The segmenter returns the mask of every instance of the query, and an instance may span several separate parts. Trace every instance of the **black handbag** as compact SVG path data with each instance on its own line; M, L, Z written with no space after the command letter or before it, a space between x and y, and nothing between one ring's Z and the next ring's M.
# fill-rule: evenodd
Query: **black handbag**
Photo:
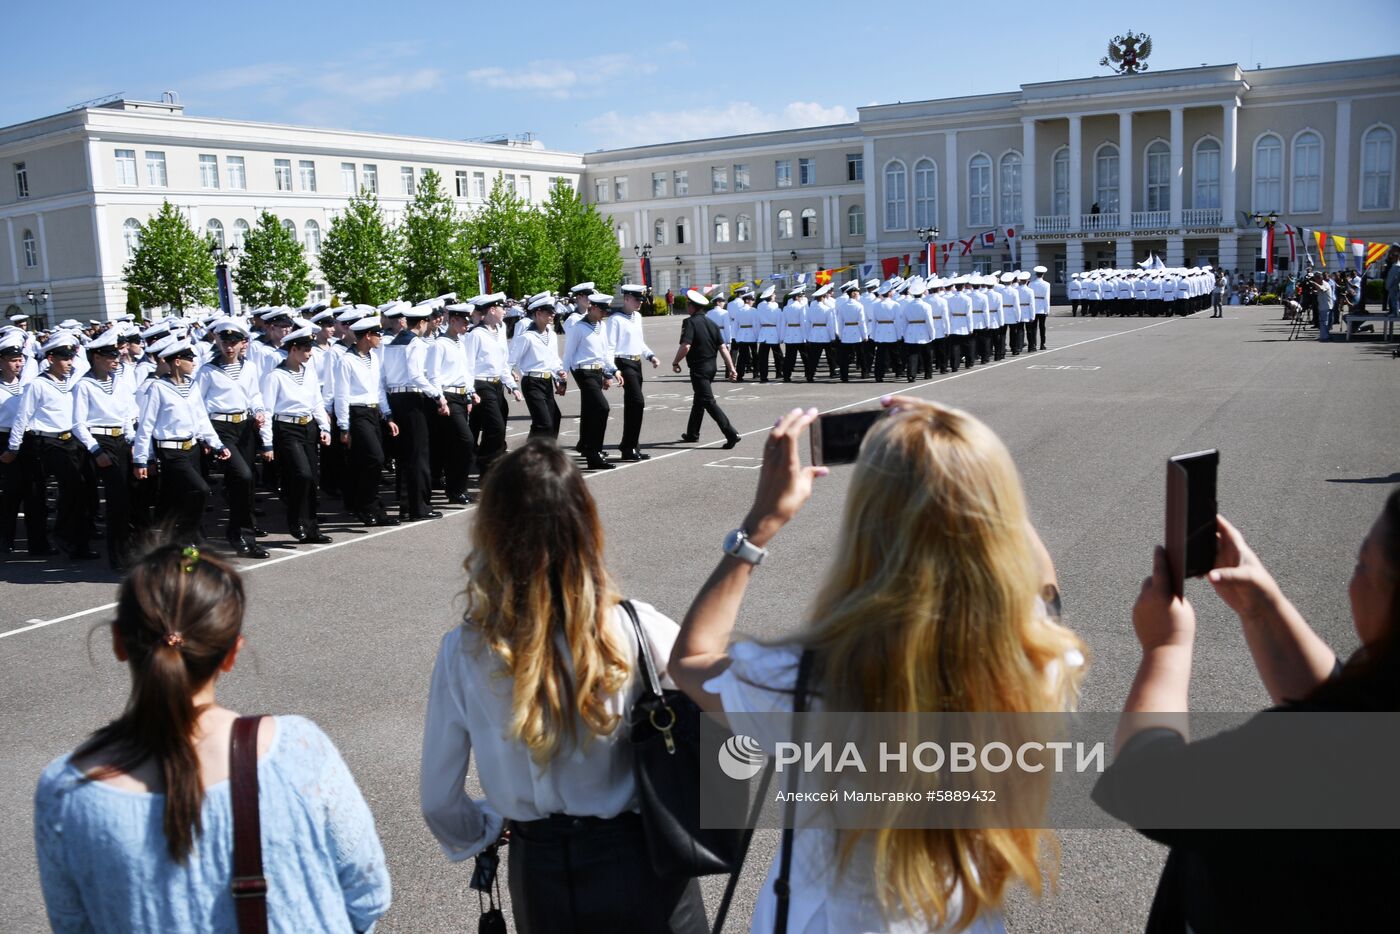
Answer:
M709 829L700 827L700 739L701 709L680 690L662 690L650 647L631 601L621 602L634 627L639 648L638 657L643 678L643 694L632 706L629 725L639 806L649 856L657 874L665 878L682 878L736 872L742 866L748 835L743 829Z

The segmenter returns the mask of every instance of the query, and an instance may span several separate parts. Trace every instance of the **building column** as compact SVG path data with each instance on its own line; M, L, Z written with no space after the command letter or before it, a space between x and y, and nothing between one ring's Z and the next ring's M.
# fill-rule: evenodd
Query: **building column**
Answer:
M1229 271L1233 276L1233 272L1239 265L1239 236L1235 234L1220 235L1218 242L1218 269Z
M49 252L46 237L44 214L40 211L36 213L37 229L37 237L40 254L42 276L45 284L49 283L50 277Z
M1131 219L1133 200L1133 170L1135 159L1131 111L1120 111L1119 116L1119 174L1120 178L1119 189L1120 206L1119 221L1120 229L1132 230ZM1118 254L1121 260L1123 252L1121 243Z
M866 262L876 262L878 250L878 229L875 212L878 206L876 181L875 146L873 138L868 138L864 141L862 161L863 168L866 223L865 232L865 246Z
M1166 253L1165 262L1168 267L1184 267L1186 263L1184 251L1184 236L1168 236L1166 243Z
M7 217L5 221L8 246L8 252L13 283L18 287L20 281L19 276L19 270L13 220L12 218Z
M1339 226L1347 224L1349 212L1348 193L1349 183L1351 128L1351 99L1345 98L1337 101L1335 152L1333 162L1334 184L1333 199L1333 216L1332 223Z
M1236 176L1238 156L1237 129L1239 103L1237 98L1233 98L1222 106L1221 198L1222 224L1233 229L1237 227L1236 190ZM1221 239L1221 261L1224 266L1225 238ZM1232 259L1235 254L1235 246L1231 245ZM1234 269L1233 264L1227 268Z
M833 215L832 196L827 196L822 199L823 217L823 248L827 250L831 249L833 245Z
M1179 228L1182 223L1182 215L1184 187L1184 108L1180 106L1170 107L1170 173L1169 206L1169 226Z
M1022 179L1022 216L1018 219L1003 219L1004 224L1018 224L1022 232L1032 232L1035 228L1035 218L1038 212L1036 201L1036 127L1034 118L1023 118L1022 123L1023 130Z
M1029 271L1039 264L1038 255L1038 243L1034 241L1018 241L1018 255L1014 258L1019 269Z
M1115 267L1121 269L1132 269L1135 262L1133 247L1133 238L1124 235L1115 241Z
M1079 239L1071 239L1066 241L1066 270L1067 282L1069 276L1074 273L1082 273L1084 269L1084 242Z
M959 188L958 181L960 172L957 154L957 130L947 130L945 134L945 162L943 174L946 180L946 203L945 216L948 224L942 231L942 236L946 239L957 238L959 233ZM949 272L957 273L959 263L955 254L949 257Z
M1078 115L1071 115L1068 119L1069 124L1068 143L1069 165L1069 230L1080 231L1082 223L1082 118ZM1082 257L1082 243L1080 251Z

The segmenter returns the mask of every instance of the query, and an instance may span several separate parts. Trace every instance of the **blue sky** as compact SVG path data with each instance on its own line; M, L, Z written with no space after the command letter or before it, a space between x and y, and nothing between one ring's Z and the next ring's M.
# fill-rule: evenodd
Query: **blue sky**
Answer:
M1400 53L1396 0L1373 7L1371 29L1355 17L1364 4L1339 6L1286 0L1263 5L1183 0L1160 5L994 2L964 4L742 3L566 3L544 0L515 4L396 0L375 2L305 0L112 4L51 0L7 5L8 67L0 108L0 127L56 112L83 100L120 91L134 98L157 99L163 90L178 90L188 114L461 139L530 130L552 148L578 151L850 120L866 104L1014 90L1019 84L1105 74L1098 64L1112 36L1130 30L1152 35L1152 70L1234 62L1271 66Z

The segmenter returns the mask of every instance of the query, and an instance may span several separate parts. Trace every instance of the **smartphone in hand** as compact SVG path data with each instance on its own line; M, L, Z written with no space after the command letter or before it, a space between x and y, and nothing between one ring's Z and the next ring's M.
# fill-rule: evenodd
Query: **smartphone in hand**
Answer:
M1219 458L1218 449L1208 450L1174 456L1167 462L1166 517L1166 550L1174 595L1184 596L1184 578L1202 576L1214 567L1216 556L1217 477Z
M888 414L888 409L878 409L831 413L820 415L811 431L811 459L813 466L853 463L856 459L865 434L881 418Z

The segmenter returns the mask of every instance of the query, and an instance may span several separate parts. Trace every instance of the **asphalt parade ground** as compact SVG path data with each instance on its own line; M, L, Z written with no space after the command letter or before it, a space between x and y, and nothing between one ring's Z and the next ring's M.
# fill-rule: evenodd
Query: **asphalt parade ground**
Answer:
M1173 454L1218 446L1220 510L1235 522L1313 626L1343 657L1356 647L1345 591L1357 548L1400 472L1400 363L1380 341L1293 341L1276 305L1179 318L1073 318L1057 307L1048 325L1049 349L921 382L819 382L715 384L722 406L745 439L730 451L708 419L698 445L679 444L689 407L689 382L668 372L680 319L649 319L644 327L663 367L645 370L648 404L641 445L653 459L589 477L607 529L608 560L624 591L679 620L718 558L720 540L743 519L754 489L763 435L781 414L798 405L832 409L874 405L884 392L904 392L967 409L990 424L1008 445L1023 475L1033 517L1058 567L1066 621L1087 643L1091 653L1081 707L1095 712L1119 709L1139 658L1128 614L1162 532L1164 460ZM448 510L445 519L371 531L350 526L323 501L330 546L295 546L285 534L279 503L270 499L264 520L274 558L249 565L248 649L220 686L220 702L240 712L298 713L316 720L340 748L375 814L394 884L393 904L379 931L457 932L475 925L477 898L466 889L471 864L448 864L418 814L418 762L429 677L441 635L460 619L461 570L473 509ZM0 879L0 927L19 933L46 929L32 845L32 794L41 769L122 709L129 683L100 624L110 616L116 581L100 564L46 560L0 563ZM1017 931L1141 931L1166 851L1129 831L1064 831L1057 890L1038 902L1018 893L1008 907L1008 927ZM739 629L756 637L774 637L795 629L832 556L850 468L835 468L797 519L775 541L744 602ZM1190 702L1199 710L1249 711L1269 705L1235 618L1202 581L1187 584L1200 620ZM756 837L728 929L742 930L776 844L775 832ZM529 424L524 404L512 403L511 442L523 440ZM577 394L563 399L566 445L576 438ZM621 430L621 393L614 389L607 441L615 446ZM723 887L721 878L704 882L711 912Z

